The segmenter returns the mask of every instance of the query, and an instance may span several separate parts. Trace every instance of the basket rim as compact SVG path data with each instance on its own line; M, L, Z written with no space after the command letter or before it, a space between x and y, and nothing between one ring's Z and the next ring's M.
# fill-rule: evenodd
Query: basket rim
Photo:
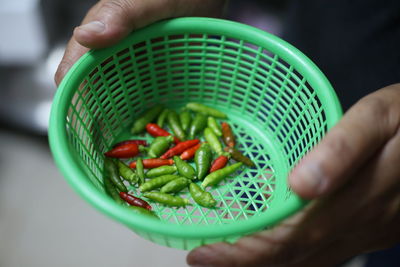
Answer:
M307 202L294 194L285 204L285 206L278 209L270 208L267 213L244 220L235 221L229 224L215 225L180 225L156 220L130 212L124 207L117 204L110 198L94 188L88 180L81 178L87 176L74 156L70 148L65 126L68 107L74 93L72 89L77 88L90 69L114 52L126 47L130 43L149 38L149 36L160 36L160 32L171 34L178 32L203 33L219 35L226 35L259 45L263 44L271 51L292 65L305 77L320 99L322 106L326 107L326 117L328 130L342 117L342 110L338 99L327 78L311 60L297 49L285 41L274 35L251 26L236 22L221 19L197 17L186 17L170 19L158 22L136 31L114 46L98 50L92 50L83 55L71 68L62 81L55 95L52 105L49 126L49 143L56 165L72 188L84 199L100 211L138 232L145 232L186 239L196 239L221 238L250 233L263 229L267 226L272 226L302 208Z

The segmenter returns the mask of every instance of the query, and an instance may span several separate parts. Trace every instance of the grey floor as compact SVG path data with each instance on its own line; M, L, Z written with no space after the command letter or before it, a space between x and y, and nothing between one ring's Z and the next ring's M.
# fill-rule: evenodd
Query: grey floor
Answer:
M107 266L123 267L128 266L154 267L169 266L179 267L186 266L185 259L187 252L160 246L152 243L139 237L123 226L106 217L95 210L74 193L61 176L54 164L45 139L43 140L33 137L0 130L0 267L94 266L98 267Z

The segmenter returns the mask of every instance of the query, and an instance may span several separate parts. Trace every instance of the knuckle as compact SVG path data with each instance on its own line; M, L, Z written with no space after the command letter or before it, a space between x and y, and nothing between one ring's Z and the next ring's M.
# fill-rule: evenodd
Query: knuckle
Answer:
M115 16L115 15L122 16L125 18L129 18L130 12L132 12L133 8L133 1L125 0L109 0L102 2L101 8L104 13Z
M400 121L400 109L399 100L400 98L398 94L400 91L394 93L393 95L394 90L380 90L380 91L365 97L359 101L359 112L364 114L365 118L371 121L376 122L375 128L380 131L381 138L386 139L394 136L399 129Z
M63 60L64 61L61 61L56 72L54 76L54 80L57 86L58 85L59 85L64 77L66 73L69 69L71 65L71 63Z
M388 104L389 104L387 100L378 94L374 94L365 97L360 100L360 107L361 111L359 112L363 112L368 116L372 116L370 117L380 119L384 117L388 114Z

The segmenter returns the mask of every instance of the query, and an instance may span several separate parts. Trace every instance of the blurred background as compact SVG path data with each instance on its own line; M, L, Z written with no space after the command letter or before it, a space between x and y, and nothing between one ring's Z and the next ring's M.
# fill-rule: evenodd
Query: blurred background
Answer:
M78 25L86 12L97 1L91 0L0 0L0 187L0 267L38 266L144 266L186 266L185 259L187 252L163 247L149 242L135 235L131 231L99 213L76 195L66 183L54 165L47 141L48 121L52 98L56 90L53 77L73 28ZM280 36L285 13L285 1L244 1L232 0L227 11L226 18L250 24ZM364 266L365 257L356 257L345 266Z

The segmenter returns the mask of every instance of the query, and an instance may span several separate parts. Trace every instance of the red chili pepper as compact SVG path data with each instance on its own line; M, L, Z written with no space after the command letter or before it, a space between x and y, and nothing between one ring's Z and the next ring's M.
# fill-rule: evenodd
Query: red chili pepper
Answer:
M167 136L171 135L170 133L157 125L158 124L153 123L149 123L146 125L146 129L148 133L154 137L163 136ZM174 140L175 144L178 144L180 142L179 138L178 138L174 136Z
M174 163L173 159L165 159L155 158L152 158L148 159L144 159L142 160L143 166L144 168L149 169L158 167L166 165L170 165L174 164ZM136 168L136 161L130 163L129 167L133 169L134 168Z
M210 171L210 173L222 168L225 167L229 159L227 156L222 155L217 158L216 158L212 164L209 173Z
M200 148L201 144L200 142L199 144L198 144L187 149L180 155L180 158L183 160L188 160L194 157L196 151Z
M182 154L185 150L198 144L201 141L198 139L192 139L194 140L189 140L181 142L167 151L159 158L164 159L165 159L173 157L173 156Z
M150 204L144 200L140 198L138 198L130 194L124 192L120 192L120 198L124 200L129 204L133 206L141 207L147 209L147 210L151 210L152 208Z
M104 152L105 156L115 158L128 158L136 156L139 152L139 148L137 144L133 143L127 143L129 144L124 144L116 147L105 153Z
M145 140L138 140L134 139L136 140L127 140L119 142L115 144L114 144L113 148L115 148L115 147L127 144L129 144L133 143L138 145L147 146L147 141Z
M221 125L222 126L223 140L226 145L230 147L234 147L235 145L235 136L234 136L230 126L228 123L224 122L222 122Z

